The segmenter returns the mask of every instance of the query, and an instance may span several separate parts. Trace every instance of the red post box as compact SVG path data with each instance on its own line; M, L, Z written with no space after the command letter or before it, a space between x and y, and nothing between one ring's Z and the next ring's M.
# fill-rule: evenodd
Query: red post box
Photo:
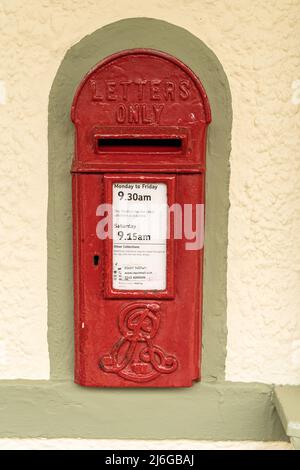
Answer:
M76 128L75 154L72 166L75 339L75 382L86 386L109 387L189 387L200 375L203 244L203 212L205 193L205 166L206 128L211 119L209 103L201 82L188 67L172 56L154 50L134 49L114 54L101 62L85 76L78 88L72 106L72 119Z

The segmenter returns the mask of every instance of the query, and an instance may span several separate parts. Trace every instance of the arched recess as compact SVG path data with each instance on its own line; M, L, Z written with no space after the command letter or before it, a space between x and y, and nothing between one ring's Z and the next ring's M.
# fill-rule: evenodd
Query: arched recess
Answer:
M202 381L224 380L226 348L226 293L227 247L229 196L229 159L231 144L231 131L232 115L230 89L223 68L214 53L199 39L184 29L161 20L146 18L134 18L119 21L104 27L87 36L68 50L58 70L50 92L48 134L49 158L48 246L48 337L52 380L73 379L73 320L71 187L70 169L74 146L74 129L69 116L72 101L76 88L85 74L102 59L111 54L125 49L138 48L151 48L166 52L176 57L189 66L202 82L208 96L212 113L212 122L209 127L207 149L206 208L205 247L204 278Z

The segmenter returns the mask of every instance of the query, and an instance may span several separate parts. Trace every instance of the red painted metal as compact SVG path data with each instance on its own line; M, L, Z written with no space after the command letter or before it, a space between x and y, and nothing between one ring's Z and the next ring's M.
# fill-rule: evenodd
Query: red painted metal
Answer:
M174 239L173 227L170 228L171 237L167 242L167 263L166 290L117 290L112 287L112 240L99 240L95 231L99 218L95 211L100 204L112 202L112 184L119 182L166 183L168 204L204 204L205 192L205 164L206 130L211 118L208 100L200 81L189 68L172 56L154 50L136 49L114 54L101 62L87 74L80 84L73 100L71 116L76 128L75 154L72 166L73 204L74 311L75 315L75 382L84 386L113 387L174 387L191 386L200 376L202 288L203 248L196 250L186 250L186 238Z

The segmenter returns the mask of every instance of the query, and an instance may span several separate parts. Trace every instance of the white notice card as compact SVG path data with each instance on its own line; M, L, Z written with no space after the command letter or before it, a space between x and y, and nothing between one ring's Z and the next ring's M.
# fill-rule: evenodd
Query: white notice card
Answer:
M113 288L120 290L166 290L166 259L167 219L167 185L163 183L140 182L119 182L113 184Z

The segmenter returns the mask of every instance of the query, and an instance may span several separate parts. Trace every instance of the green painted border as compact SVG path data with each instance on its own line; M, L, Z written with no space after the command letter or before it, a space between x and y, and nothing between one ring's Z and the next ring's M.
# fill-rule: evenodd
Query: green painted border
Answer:
M292 385L279 385L275 387L274 398L274 403L279 416L286 433L290 438L296 439L300 444L300 386Z
M291 438L291 442L295 450L300 450L300 438Z
M232 115L230 91L224 71L216 56L197 38L183 29L159 20L139 18L119 21L105 27L86 37L68 51L59 68L50 93L49 106L49 194L48 217L48 336L51 371L51 381L0 381L0 437L38 438L42 437L151 439L282 440L286 438L272 400L273 390L270 385L223 382L226 351L226 292L227 230L229 199L229 158ZM72 285L71 188L70 168L73 152L74 131L69 116L71 102L76 88L83 75L102 58L118 50L137 47L148 47L165 51L181 59L199 76L207 92L212 110L213 121L209 129L207 160L207 205L205 245L203 360L203 381L188 389L90 389L73 384L73 318Z
M209 128L207 154L206 222L205 239L203 326L203 349L202 378L207 381L224 380L226 348L226 280L227 258L227 237L229 198L229 163L232 115L230 90L226 76L220 63L212 51L196 37L184 29L159 20L144 18L135 18L119 21L104 27L84 38L68 50L58 70L50 93L48 139L49 137L49 198L48 221L48 336L51 372L51 378L58 379L73 378L73 312L72 289L71 186L69 174L74 145L74 129L69 117L72 100L76 89L83 76L103 58L120 50L141 47L158 49L174 55L190 67L200 78L208 95L212 111L212 122Z
M216 440L287 440L271 399L272 388L268 385L231 383L216 384L200 383L189 389L142 389L120 390L83 388L70 382L48 381L21 381L15 383L1 381L0 386L0 416L1 420L0 437L39 438L43 437L52 438L62 437L75 438L138 439L183 439Z

